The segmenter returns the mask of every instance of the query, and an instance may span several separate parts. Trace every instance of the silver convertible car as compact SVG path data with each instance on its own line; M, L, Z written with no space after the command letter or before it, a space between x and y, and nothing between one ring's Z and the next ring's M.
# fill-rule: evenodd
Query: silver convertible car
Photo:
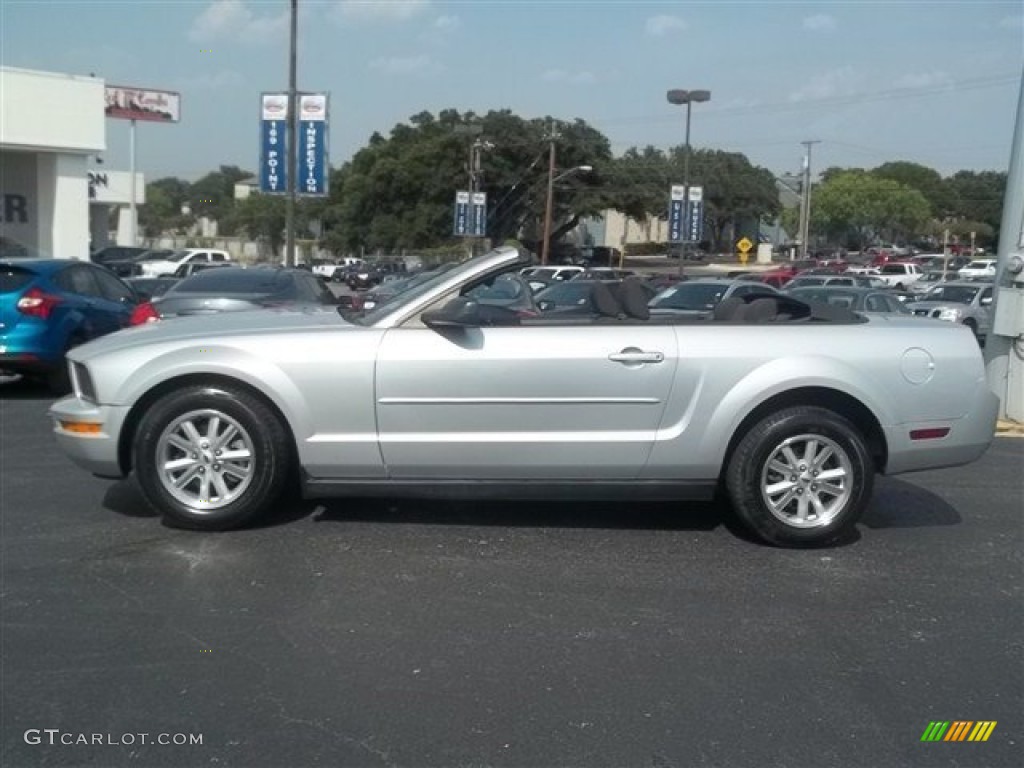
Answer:
M828 543L850 532L870 500L876 473L892 474L963 464L979 459L993 439L998 401L988 389L978 346L967 328L929 319L865 316L776 294L733 297L719 303L710 318L650 316L647 293L635 278L595 292L593 316L547 317L473 301L474 291L530 263L516 248L500 248L444 271L366 313L346 319L334 308L270 309L155 322L92 341L68 353L74 394L50 406L57 443L77 464L102 477L120 478L134 472L146 498L171 524L200 529L229 529L268 513L295 480L306 497L447 495L507 498L707 499L722 489L742 523L761 540L784 547Z

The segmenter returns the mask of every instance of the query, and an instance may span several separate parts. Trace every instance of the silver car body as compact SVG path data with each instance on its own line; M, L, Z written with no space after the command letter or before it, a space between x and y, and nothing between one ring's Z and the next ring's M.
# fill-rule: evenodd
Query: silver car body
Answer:
M978 347L968 330L937 321L888 316L847 325L792 323L733 325L702 321L675 323L578 323L471 328L456 337L425 326L420 316L486 275L523 265L516 249L501 248L441 275L427 290L420 287L371 313L365 326L346 322L335 310L270 310L181 319L128 329L70 351L75 394L51 406L57 443L76 463L101 476L121 477L130 471L132 430L154 394L197 381L232 381L259 394L279 413L292 437L308 495L342 495L378 487L397 494L402 488L467 483L517 484L520 490L536 484L628 484L630 488L670 487L674 496L707 497L715 489L730 442L755 410L776 398L799 401L817 392L858 402L878 428L877 468L890 474L966 463L977 459L992 441L998 403L988 388ZM943 439L911 439L912 430L948 427ZM82 421L101 425L94 435L70 431L69 426Z
M990 333L992 322L992 303L994 299L994 285L990 283L962 281L951 281L938 284L927 294L907 305L908 309L917 316L934 318L943 321L969 325L973 327L977 336L982 340ZM952 295L970 299L969 301L951 300Z

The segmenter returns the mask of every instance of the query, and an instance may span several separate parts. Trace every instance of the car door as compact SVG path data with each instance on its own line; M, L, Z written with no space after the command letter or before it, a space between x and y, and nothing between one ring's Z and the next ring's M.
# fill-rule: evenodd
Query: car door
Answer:
M95 310L109 314L109 322L104 323L114 330L128 326L131 314L139 300L137 295L130 287L114 276L97 269L94 274L100 288L101 296L97 301Z
M672 326L616 324L568 324L474 328L443 332L422 328L394 328L384 334L376 362L376 406L380 448L390 476L397 479L525 480L530 479L636 479L648 460L673 384L678 359L676 335Z
M107 300L104 296L97 278L102 269L84 264L72 265L54 276L54 280L63 290L77 297L76 308L85 319L81 332L88 339L118 330L120 325L110 313Z

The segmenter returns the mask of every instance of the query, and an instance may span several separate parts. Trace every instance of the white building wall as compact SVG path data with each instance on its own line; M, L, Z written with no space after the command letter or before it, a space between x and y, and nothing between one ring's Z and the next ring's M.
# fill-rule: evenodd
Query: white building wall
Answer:
M89 227L89 204L86 156L60 153L39 153L37 163L38 215L38 247L41 252L59 258L88 259Z
M104 83L103 79L6 67L0 67L0 145L8 149L15 148L50 152L63 150L74 153L98 153L106 150Z
M0 212L0 236L17 242L33 250L38 248L39 232L39 212L37 186L37 157L35 153L27 152L0 152L0 190L3 208Z

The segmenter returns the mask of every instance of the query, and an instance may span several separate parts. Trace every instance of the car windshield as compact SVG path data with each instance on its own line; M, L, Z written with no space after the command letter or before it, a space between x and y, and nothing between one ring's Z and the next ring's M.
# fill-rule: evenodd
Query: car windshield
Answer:
M940 301L952 303L971 304L981 288L969 286L952 285L936 286L926 294L926 300L931 301Z
M905 265L900 264L894 264L890 265L886 265L881 268L881 274L892 275L898 274L901 275L906 273Z
M168 261L174 262L178 262L182 260L187 256L190 252L182 250L169 253L165 256L159 257Z
M369 311L359 316L353 318L353 322L363 325L372 325L385 317L399 307L428 293L440 284L455 275L475 268L483 258L493 255L489 253L478 257L466 259L460 262L452 262L448 263L410 279L410 283L399 293L387 299Z
M820 286L825 285L826 281L825 278L801 277L793 280L790 284L792 288L807 286Z
M707 283L689 283L671 287L657 295L650 302L651 308L696 311L712 310L720 302L728 289L728 285L723 285Z

